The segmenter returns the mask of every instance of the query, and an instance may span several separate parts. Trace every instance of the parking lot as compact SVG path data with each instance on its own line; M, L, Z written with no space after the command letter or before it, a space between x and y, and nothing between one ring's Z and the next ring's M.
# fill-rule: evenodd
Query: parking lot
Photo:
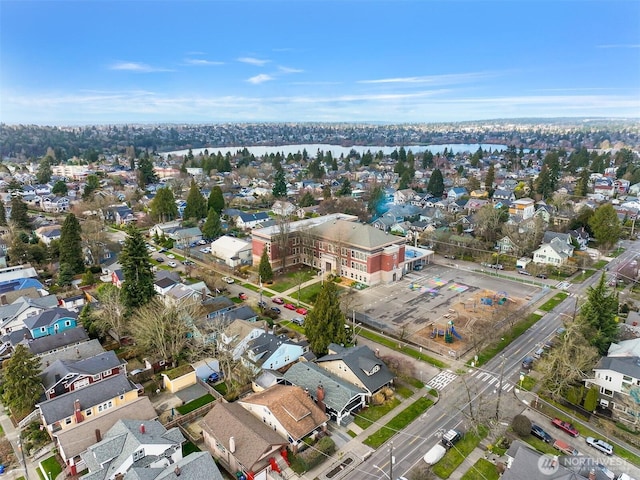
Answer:
M449 322L453 322L457 333L464 339L466 324L480 317L494 316L497 320L501 311L516 308L523 305L536 293L540 291L540 287L511 280L471 271L452 262L453 265L428 264L422 270L409 272L400 282L366 288L358 293L356 303L356 311L366 314L366 323L386 331L407 338L413 335L428 335L435 330L445 330Z

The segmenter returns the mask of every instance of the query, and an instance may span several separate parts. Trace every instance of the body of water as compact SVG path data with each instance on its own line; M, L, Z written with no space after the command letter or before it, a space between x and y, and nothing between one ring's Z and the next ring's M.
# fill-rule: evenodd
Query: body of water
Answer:
M384 154L390 154L395 150L400 148L400 146L359 146L347 147L338 145L320 144L298 144L294 145L274 146L246 146L250 153L257 157L279 152L286 157L289 153L294 154L301 152L305 149L310 157L315 157L318 150L322 150L325 154L330 150L334 158L338 158L342 155L347 156L352 149L362 154L370 151L375 155L378 151L382 150ZM443 152L445 148L449 151L456 153L468 152L472 153L478 150L479 147L486 151L507 150L507 145L483 144L443 144L441 145L414 145L404 146L406 152L410 150L414 153L423 152L429 150L434 154ZM245 147L211 147L209 148L202 148L192 149L193 156L197 156L206 150L211 154L216 154L219 150L224 156L228 152L234 154ZM188 149L161 153L165 157L170 154L173 156L180 156L188 154Z

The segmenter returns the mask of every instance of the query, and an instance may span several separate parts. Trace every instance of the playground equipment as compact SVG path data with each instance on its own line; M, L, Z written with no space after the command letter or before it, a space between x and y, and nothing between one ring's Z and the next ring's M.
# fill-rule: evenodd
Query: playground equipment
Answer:
M437 338L440 336L444 337L446 343L453 343L454 337L462 341L462 337L455 329L453 321L449 321L444 329L440 329L438 325L434 325L434 329L429 338Z
M508 295L506 291L501 291L496 293L493 297L485 296L487 297L481 297L481 305L494 306L495 304L500 305L504 305L508 299Z

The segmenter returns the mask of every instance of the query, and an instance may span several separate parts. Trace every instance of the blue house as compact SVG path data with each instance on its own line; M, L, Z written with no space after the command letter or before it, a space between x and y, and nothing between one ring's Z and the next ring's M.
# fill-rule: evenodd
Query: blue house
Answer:
M30 331L33 338L35 339L64 332L77 326L77 314L69 310L63 308L55 307L33 316L27 317L24 321L26 328Z

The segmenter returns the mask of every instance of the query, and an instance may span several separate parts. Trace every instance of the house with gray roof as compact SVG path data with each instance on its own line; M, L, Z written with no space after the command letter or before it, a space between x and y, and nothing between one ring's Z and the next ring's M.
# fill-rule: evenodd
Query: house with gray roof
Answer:
M78 360L57 360L45 368L40 375L40 379L44 388L47 399L54 398L80 389L118 374L126 374L126 361L120 360L113 351L105 351L98 355Z
M333 421L340 425L348 425L353 419L352 414L366 406L367 391L339 377L311 362L299 362L294 364L284 373L283 378L286 383L302 387L317 403L323 403L326 412Z
M328 354L320 358L316 361L320 367L327 370L342 379L347 381L360 388L364 389L369 397L382 388L391 385L393 382L394 376L383 361L379 359L371 349L366 346L345 347L332 343L328 347Z
M24 320L29 317L39 314L48 309L55 308L58 304L58 298L54 295L48 295L43 297L35 298L24 296L17 299L10 304L0 306L0 333L5 334L13 330L18 330L25 327Z
M574 248L571 243L568 244L564 238L558 237L553 237L549 243L544 243L537 249L533 253L533 259L534 263L552 265L557 266L564 265L573 254Z
M78 351L76 347L81 343L89 341L88 335L83 327L77 327L55 334L35 339L28 341L27 346L32 353L37 356L41 356L64 349L72 349L76 352Z
M120 478L126 474L131 469L147 468L152 469L164 469L169 466L173 469L175 463L182 459L182 444L186 440L177 427L168 430L159 422L155 420L145 422L138 420L119 420L105 434L101 441L89 447L81 456L90 472L81 478L85 480L102 480Z
M263 368L274 370L278 370L298 361L309 349L308 342L295 342L291 340L285 335L275 335L272 333L262 332L259 336L247 342L247 347L245 352L241 359L244 365L252 369L257 373Z
M29 329L33 338L35 339L49 335L57 334L76 327L78 315L77 313L63 308L56 307L44 311L36 315L27 317L24 321L25 327Z
M40 402L36 406L39 410L43 425L52 434L58 431L68 428L83 421L87 418L100 416L112 409L125 404L138 398L138 387L134 384L124 375L120 374L106 379L98 383L92 384L73 392Z
M98 339L86 339L88 340L78 343L37 355L40 359L42 369L58 360L75 361L97 355L105 351ZM44 340L44 338L52 338L50 337L46 337L38 340Z
M58 431L53 435L55 444L71 475L75 475L87 469L85 462L80 455L90 446L101 441L103 435L118 421L122 419L128 419L143 422L156 419L157 414L148 396L142 396L130 402L110 410L106 414L96 417L91 417L73 427Z
M212 457L208 452L193 452L187 456L165 467L140 467L134 466L126 473L123 480L225 480Z
M238 360L243 355L251 341L257 338L264 333L268 331L268 324L264 321L258 321L252 322L241 319L236 319L225 327L223 331L216 337L217 349L231 353L234 361Z
M251 471L255 478L260 478L271 470L273 465L285 467L286 463L281 452L285 451L288 441L247 410L237 403L217 402L200 423L205 445L213 457L231 474L240 471L246 475Z

